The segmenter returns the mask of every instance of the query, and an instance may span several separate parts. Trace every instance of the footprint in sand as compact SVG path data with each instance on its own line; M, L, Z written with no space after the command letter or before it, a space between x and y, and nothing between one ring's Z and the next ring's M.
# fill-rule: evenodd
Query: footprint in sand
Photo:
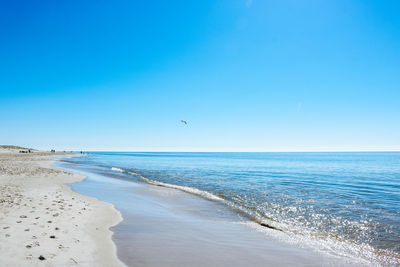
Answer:
M34 243L26 245L25 247L28 249L35 247L40 246L40 243L36 241Z

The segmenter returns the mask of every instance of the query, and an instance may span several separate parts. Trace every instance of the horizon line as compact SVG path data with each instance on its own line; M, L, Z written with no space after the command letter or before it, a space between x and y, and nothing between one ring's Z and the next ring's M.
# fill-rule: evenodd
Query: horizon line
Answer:
M69 149L63 149L56 146L48 148L38 147L40 148L36 148L29 146L19 146L40 151L49 151L54 150L58 151L87 152L132 152L143 153L147 152L154 153L335 153L343 153L350 152L357 153L366 152L364 153L373 152L400 152L400 149L362 149L324 150L262 150L264 151L258 150L147 150L123 149L119 150L117 149L113 150L107 149L86 149L82 148L78 149L77 148Z
M175 151L160 151L156 150L152 151L148 150L149 151L139 150L83 150L77 149L79 150L56 150L58 151L87 152L113 152L136 153L360 153L383 152L400 152L400 149L390 150L334 150L318 151L320 150L312 151L302 151L304 150L298 151L181 151L183 150Z

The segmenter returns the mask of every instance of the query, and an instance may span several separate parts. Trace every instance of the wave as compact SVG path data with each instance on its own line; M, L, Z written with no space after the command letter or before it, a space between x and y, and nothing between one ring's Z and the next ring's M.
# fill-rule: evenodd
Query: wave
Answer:
M197 195L210 200L223 202L226 200L206 191L200 190L196 188L192 187L175 185L162 182L150 179L137 172L126 170L116 167L112 167L111 170L130 174L138 177L146 183L158 186L175 189L188 193L192 194Z
M115 167L111 167L111 170L123 173L124 172L125 172L123 169Z
M111 170L129 174L140 178L144 182L151 185L160 186L168 188L175 189L191 194L196 195L209 200L220 202L228 206L237 212L243 215L260 226L275 230L282 231L283 233L283 230L274 225L261 216L254 214L245 207L241 206L237 204L207 191L201 190L193 187L176 185L150 179L142 175L141 173L129 170L122 169L117 167L112 167Z
M148 179L147 178L143 178L147 183L159 186L176 189L192 194L200 196L211 200L224 202L223 201L225 200L213 194L206 191L200 190L196 188L184 186L180 186L166 183Z

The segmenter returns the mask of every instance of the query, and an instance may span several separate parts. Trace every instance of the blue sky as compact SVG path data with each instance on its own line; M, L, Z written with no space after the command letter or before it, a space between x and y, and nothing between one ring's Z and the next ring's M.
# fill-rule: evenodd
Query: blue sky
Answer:
M339 151L400 150L400 10L399 1L376 1L326 0L322 1L276 0L133 1L0 1L0 143L21 145L45 149L109 150L140 151ZM181 119L188 120L188 127L180 123Z

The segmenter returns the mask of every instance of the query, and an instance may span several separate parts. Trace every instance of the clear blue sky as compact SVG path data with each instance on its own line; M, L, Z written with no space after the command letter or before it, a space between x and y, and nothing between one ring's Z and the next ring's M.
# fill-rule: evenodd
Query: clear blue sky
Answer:
M400 150L400 1L310 0L268 0L138 1L15 1L0 1L0 143L21 145L45 149L172 151L279 151ZM188 127L180 123L181 119L188 120Z

